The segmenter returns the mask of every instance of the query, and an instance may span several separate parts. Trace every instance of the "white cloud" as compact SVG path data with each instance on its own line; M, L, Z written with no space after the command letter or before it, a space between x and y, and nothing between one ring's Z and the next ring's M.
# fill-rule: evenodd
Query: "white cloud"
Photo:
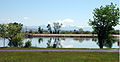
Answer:
M71 19L65 19L64 18L63 23L70 23L75 22Z
M64 24L62 26L62 27L66 27L67 25L66 24L75 22L74 21L74 20L67 18L68 19L60 20L54 21L57 22ZM52 27L54 25L49 21L48 20L48 24L51 24Z
M29 19L29 17L25 17L22 19L27 20Z
M52 24L49 20L48 23L48 24Z
M64 23L70 23L75 22L71 19L66 19L62 20L58 20L54 22L58 22L63 24Z

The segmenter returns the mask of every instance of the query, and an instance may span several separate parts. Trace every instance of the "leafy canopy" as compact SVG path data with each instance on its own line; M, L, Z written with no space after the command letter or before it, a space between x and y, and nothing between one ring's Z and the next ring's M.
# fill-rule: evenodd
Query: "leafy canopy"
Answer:
M109 31L115 29L112 27L115 27L118 23L119 25L119 15L120 11L119 13L119 8L116 8L116 4L115 6L112 2L111 5L106 5L105 7L101 6L100 8L95 8L93 14L94 14L93 19L94 20L89 20L89 25L91 25L96 32L99 33L99 31L102 31L100 30L105 31Z

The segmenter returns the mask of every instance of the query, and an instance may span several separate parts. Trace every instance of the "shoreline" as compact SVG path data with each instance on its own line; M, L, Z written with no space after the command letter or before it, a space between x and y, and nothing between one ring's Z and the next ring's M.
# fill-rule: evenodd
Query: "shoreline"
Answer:
M26 36L29 37L75 37L88 38L97 38L97 35L87 34L30 34Z
M94 34L30 34L26 36L29 37L75 37L88 38L97 38L97 34L92 35ZM119 39L120 35L113 35L114 37Z

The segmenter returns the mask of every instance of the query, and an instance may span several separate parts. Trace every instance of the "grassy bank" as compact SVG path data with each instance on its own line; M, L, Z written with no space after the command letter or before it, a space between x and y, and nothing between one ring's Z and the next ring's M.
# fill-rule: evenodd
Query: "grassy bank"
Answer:
M101 52L102 53L96 52L0 52L0 62L118 62L118 56L119 58L118 53L107 53L103 52L105 53Z
M42 49L46 50L53 49L51 50L55 49L54 50L58 49L61 50L59 49L72 50L118 50L118 48L105 48L101 49L97 48L36 48L38 47L25 48L13 47L1 47L0 50L29 50L36 49L40 49L44 50Z

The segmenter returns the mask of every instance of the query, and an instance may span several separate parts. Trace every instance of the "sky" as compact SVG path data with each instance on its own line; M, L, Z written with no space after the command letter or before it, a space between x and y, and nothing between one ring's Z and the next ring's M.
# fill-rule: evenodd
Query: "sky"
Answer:
M104 6L110 4L112 2L116 4L120 4L119 1L120 0L0 0L0 23L5 23L16 22L21 23L27 26L34 26L47 25L48 23L52 23L58 21L64 24L62 25L64 26L68 25L75 26L89 26L88 23L89 19L92 19L93 17L93 13L92 15L93 9L100 7L102 5Z

